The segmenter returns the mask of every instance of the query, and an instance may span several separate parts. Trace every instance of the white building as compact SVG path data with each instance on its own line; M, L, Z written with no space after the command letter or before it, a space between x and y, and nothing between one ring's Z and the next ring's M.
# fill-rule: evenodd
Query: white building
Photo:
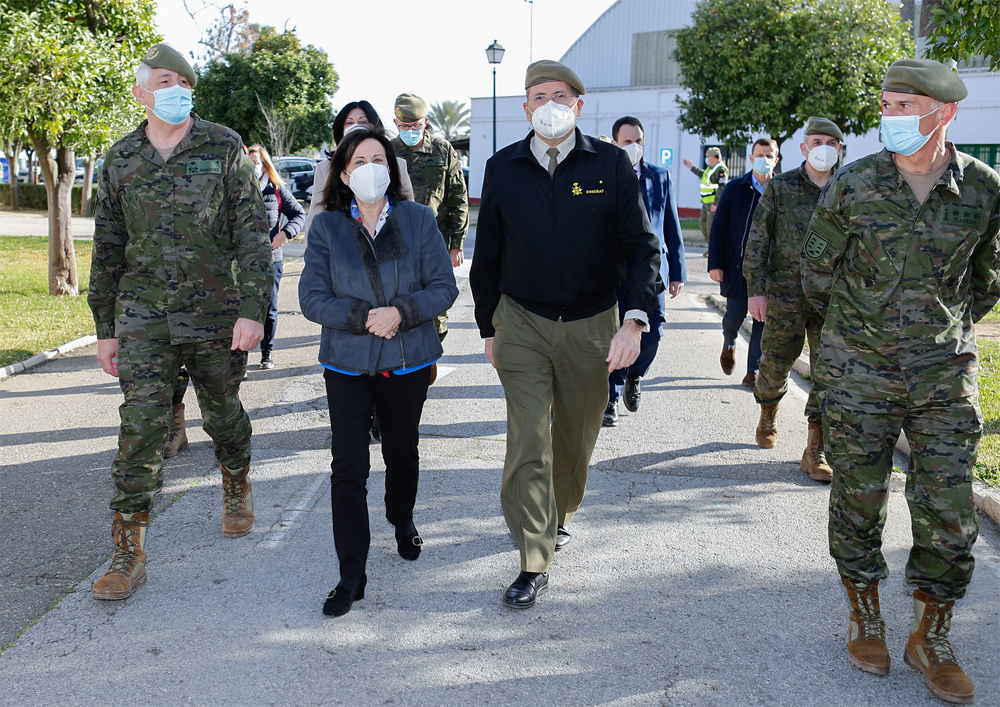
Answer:
M587 88L579 126L584 133L595 136L610 135L613 122L623 115L635 115L645 126L645 160L668 167L675 185L678 204L684 216L696 216L700 207L698 179L681 164L685 158L701 165L705 145L715 143L714 137L689 134L679 125L676 98L682 91L676 63L671 57L675 42L669 32L688 25L696 3L690 0L617 0L559 59L575 70ZM959 115L949 129L949 138L959 145L983 146L977 158L998 160L1000 148L1000 75L982 67L960 70L970 94L960 105ZM470 157L470 197L475 201L480 197L485 163L492 153L492 96L472 99ZM524 138L530 129L523 110L524 94L497 97L497 149ZM849 161L880 149L877 130L863 136L846 136ZM781 146L782 154L789 157L784 168L799 164L801 131ZM742 173L745 163L737 156L731 160L735 173ZM903 15L913 16L913 0L903 0ZM505 67L522 71L525 67Z

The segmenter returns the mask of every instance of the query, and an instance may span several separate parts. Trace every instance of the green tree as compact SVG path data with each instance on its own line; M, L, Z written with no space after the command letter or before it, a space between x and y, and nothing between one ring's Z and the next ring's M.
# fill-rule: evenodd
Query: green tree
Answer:
M436 131L449 142L455 139L468 137L470 128L469 120L470 110L464 102L450 100L437 103L431 105L429 118Z
M687 95L677 99L681 110L680 122L687 131L715 137L734 149L743 149L753 134L764 133L780 143L792 135L811 115L826 116L841 125L845 133L864 134L880 122L879 89L887 67L894 61L914 54L909 25L901 20L897 4L886 0L703 0L693 13L691 26L677 31L675 56L681 68Z
M933 25L927 37L925 56L941 61L967 61L976 55L988 57L991 71L1000 71L1000 0L939 0L931 10Z
M142 112L129 95L134 69L151 44L158 40L152 21L156 9L152 0L0 0L0 119L0 132L10 125L22 125L38 157L44 179L49 208L49 291L51 295L79 294L75 255L71 234L71 191L76 172L75 150L87 155L102 151L135 123Z
M332 125L335 114L330 100L337 89L338 77L325 52L311 45L302 47L293 30L279 33L272 27L264 26L247 57L233 52L211 61L199 71L198 84L194 94L195 109L201 117L227 126L237 131L247 144L258 143L268 145L274 155L320 146L332 140Z

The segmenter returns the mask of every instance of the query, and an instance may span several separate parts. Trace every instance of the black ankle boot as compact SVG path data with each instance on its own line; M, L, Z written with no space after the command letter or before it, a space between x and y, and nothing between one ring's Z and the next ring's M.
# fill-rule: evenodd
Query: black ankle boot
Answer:
M332 591L328 594L323 607L323 613L328 616L341 616L349 612L354 601L363 600L367 581L367 577L365 574L353 592L347 587L339 585Z
M397 552L402 558L411 561L415 560L420 556L422 542L412 521L406 527L397 527L395 534L397 545Z

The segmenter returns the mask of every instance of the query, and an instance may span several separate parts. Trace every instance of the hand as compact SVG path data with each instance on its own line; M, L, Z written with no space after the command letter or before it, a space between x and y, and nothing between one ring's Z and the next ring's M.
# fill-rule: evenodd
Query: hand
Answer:
M692 161L688 159L684 159L682 162L685 167L689 169L693 167L693 163Z
M238 318L233 329L233 337L231 350L249 351L256 347L262 340L264 336L264 331L263 324L254 320L243 318Z
M491 365L495 368L495 364L493 356L493 338L486 338L485 341L485 354Z
M398 310L392 306L369 309L366 327L371 334L387 339L391 339L398 331L401 320L401 316Z
M710 205L710 211L713 213L715 213L717 208L717 204L714 204L714 203Z
M715 282L720 284L723 280L723 269L713 269L709 271L710 278Z
M755 296L748 299L748 310L751 316L756 320L763 323L765 320L767 308L767 296Z
M460 249L450 249L449 253L451 258L451 262L454 269L462 265L464 261L464 252Z
M286 233L284 231L280 231L274 238L271 243L272 249L276 249L282 247L288 240Z
M635 362L640 352L641 335L643 327L641 323L634 319L627 319L615 335L611 342L608 356L606 360L609 364L609 373L620 368L624 368Z
M117 350L118 343L116 338L108 339L98 340L97 358L103 370L108 374L114 377L118 377Z
M684 286L684 282L680 281L674 281L669 283L668 287L668 291L672 299L677 297L680 293Z

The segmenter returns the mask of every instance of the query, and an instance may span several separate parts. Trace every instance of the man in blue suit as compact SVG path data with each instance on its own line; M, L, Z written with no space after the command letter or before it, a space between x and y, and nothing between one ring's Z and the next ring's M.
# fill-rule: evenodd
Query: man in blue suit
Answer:
M644 136L643 124L636 118L626 115L615 122L612 129L613 141L628 154L640 184L644 204L653 230L658 236L661 254L661 276L669 273L668 290L672 299L679 294L686 280L685 253L680 224L668 171L661 167L648 164L642 159ZM665 292L659 292L657 311L650 313L649 330L641 335L639 356L631 366L618 369L611 373L609 402L602 424L606 427L615 427L619 421L618 402L621 397L629 412L637 412L641 397L640 380L648 371L656 355L665 319ZM626 309L619 290L619 317L623 316Z

